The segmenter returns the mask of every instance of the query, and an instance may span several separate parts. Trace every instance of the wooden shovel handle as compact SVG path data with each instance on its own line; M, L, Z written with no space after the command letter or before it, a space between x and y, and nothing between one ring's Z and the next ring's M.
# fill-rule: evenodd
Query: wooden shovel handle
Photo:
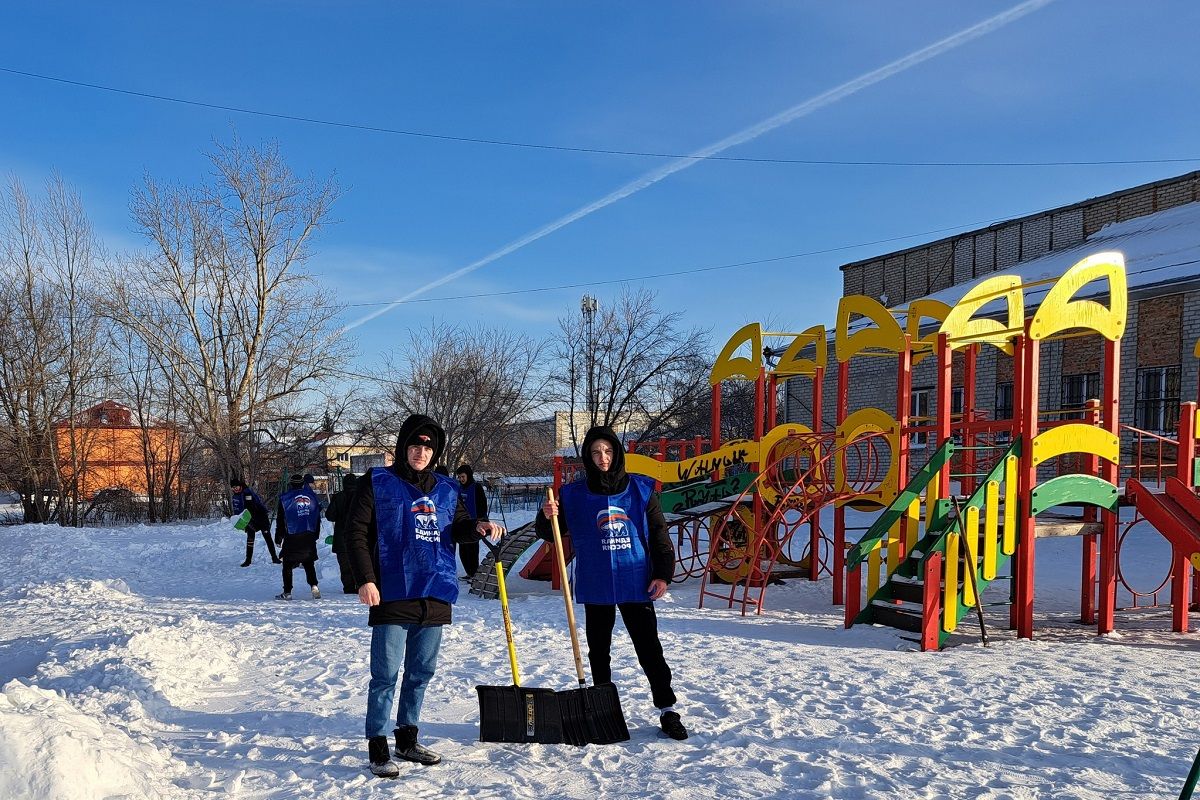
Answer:
M556 558L562 593L564 600L572 645L578 681L581 686L586 683L580 645L577 633L573 604L557 514L551 517ZM547 488L549 501L555 502L554 492L552 488Z

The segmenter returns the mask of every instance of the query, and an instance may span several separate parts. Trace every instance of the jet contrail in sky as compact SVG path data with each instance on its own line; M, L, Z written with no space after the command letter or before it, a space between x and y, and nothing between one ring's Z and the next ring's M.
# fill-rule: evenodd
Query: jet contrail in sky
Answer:
M431 290L471 273L595 212L645 189L672 175L735 146L751 141L773 130L978 38L997 30L1049 4L1054 0L1027 0L1010 9L947 37L890 63L828 90L763 121L646 173L609 194L531 232L487 255L467 265L411 291L402 297L346 325L341 332L356 328Z

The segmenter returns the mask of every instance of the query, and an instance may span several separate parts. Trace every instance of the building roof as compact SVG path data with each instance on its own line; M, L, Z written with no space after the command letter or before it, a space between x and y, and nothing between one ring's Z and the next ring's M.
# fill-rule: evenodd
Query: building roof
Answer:
M1200 202L1193 202L1166 210L1107 225L1077 244L950 287L926 296L951 305L957 302L972 288L983 281L998 274L1017 274L1026 283L1058 277L1070 267L1087 256L1106 251L1117 251L1124 255L1129 293L1132 297L1156 289L1172 288L1181 291L1200 285ZM1024 289L1026 309L1036 307L1053 285L1048 284ZM1099 292L1082 291L1080 297L1107 293L1107 286Z

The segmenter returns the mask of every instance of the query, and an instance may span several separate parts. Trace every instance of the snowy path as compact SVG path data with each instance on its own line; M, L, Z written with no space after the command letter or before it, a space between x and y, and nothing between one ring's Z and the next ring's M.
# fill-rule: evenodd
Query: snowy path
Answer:
M437 768L404 765L398 782L374 780L366 773L362 734L368 632L355 598L338 594L335 560L326 552L319 563L325 599L278 602L279 572L260 552L253 568L239 569L241 537L222 523L77 531L33 525L0 529L0 798L306 798L445 797L592 798L597 797L1076 798L1175 797L1200 740L1200 635L1171 635L1166 611L1120 617L1118 634L1102 638L1071 621L1078 540L1039 543L1039 638L1017 642L993 614L993 646L985 651L967 625L959 647L924 655L896 632L882 628L842 630L839 610L829 606L829 583L793 582L771 590L765 615L746 619L724 610L696 609L696 584L677 585L660 608L661 627L691 739L677 743L659 735L644 678L618 625L613 663L633 741L608 748L479 744L474 685L509 683L498 604L464 594L446 633L438 675L426 698L422 738L447 757ZM514 579L513 613L525 685L568 689L575 683L560 599L538 585Z

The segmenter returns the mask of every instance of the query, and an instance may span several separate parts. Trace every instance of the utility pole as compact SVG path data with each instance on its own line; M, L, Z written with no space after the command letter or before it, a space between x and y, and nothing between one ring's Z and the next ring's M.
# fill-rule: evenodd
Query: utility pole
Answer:
M586 379L587 405L589 420L589 427L596 425L594 391L594 382L595 348L593 336L595 315L598 309L598 301L595 297L585 294L581 299L580 309L584 319L586 335L586 356L587 375Z

